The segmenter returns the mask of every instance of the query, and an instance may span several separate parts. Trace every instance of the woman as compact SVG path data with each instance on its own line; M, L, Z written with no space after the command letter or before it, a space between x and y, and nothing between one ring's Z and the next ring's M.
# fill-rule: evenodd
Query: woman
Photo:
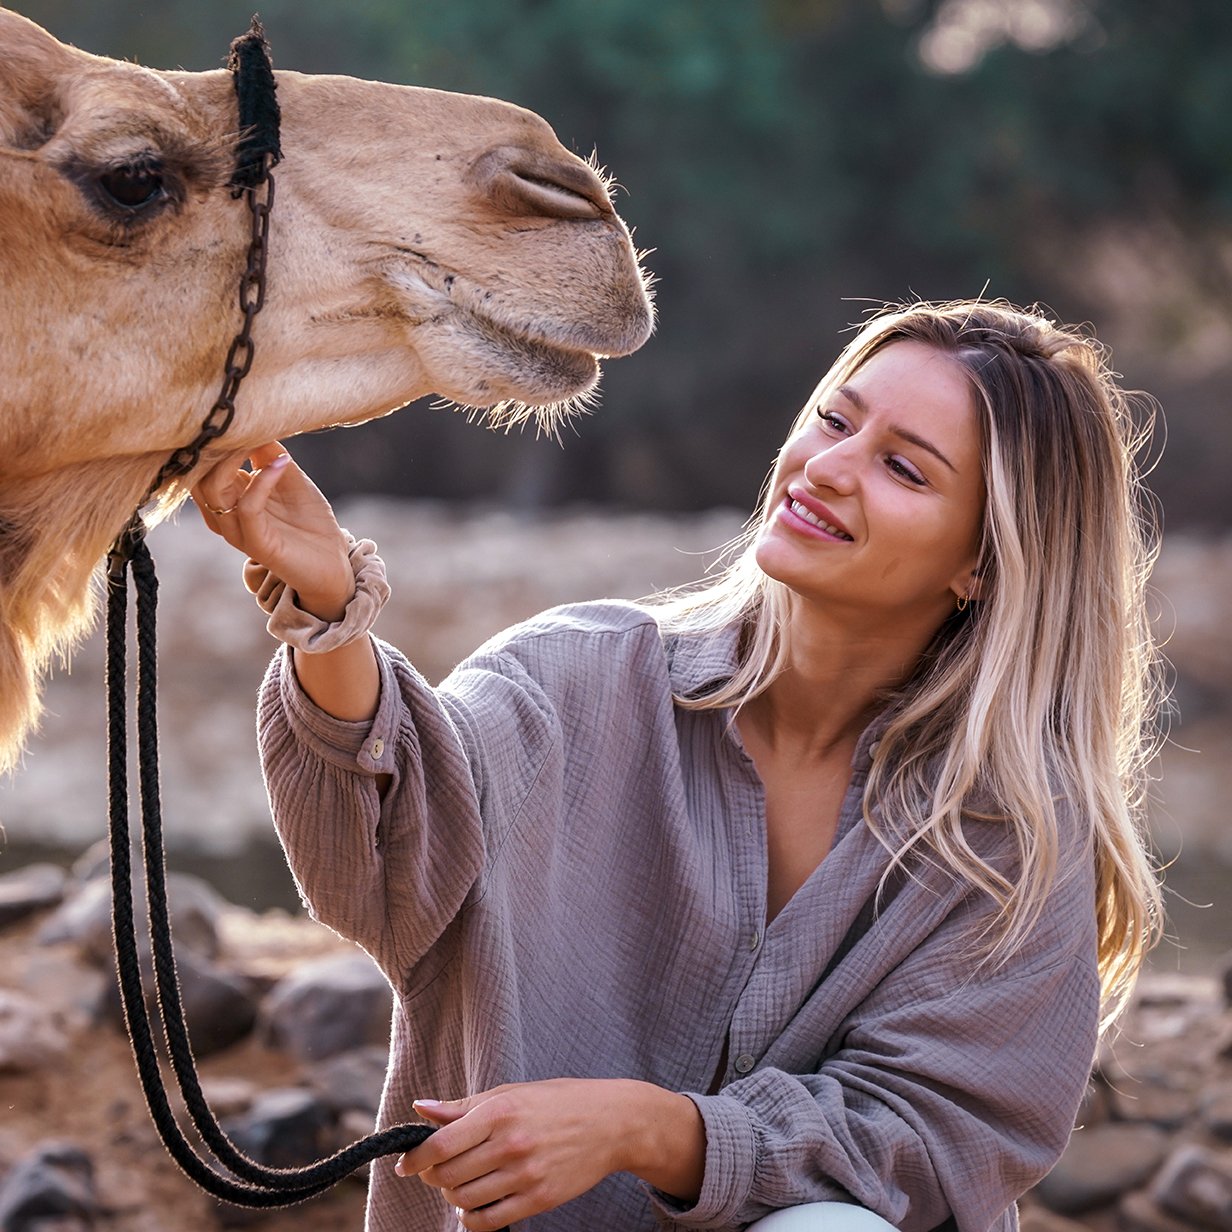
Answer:
M412 1108L442 1128L412 1153L373 1167L368 1227L495 1229L526 1218L539 1229L784 1226L812 1203L853 1203L906 1230L1012 1228L1014 1202L1060 1155L1086 1083L1099 1028L1122 1005L1158 922L1158 892L1137 826L1150 717L1152 656L1141 596L1148 564L1126 405L1093 342L1032 312L975 302L913 305L879 314L851 341L794 423L742 553L719 579L651 603L593 603L551 611L492 640L433 691L396 651L366 635L387 590L371 544L348 540L317 491L277 445L216 467L195 492L210 526L251 557L246 577L289 649L275 657L259 703L262 751L276 822L300 887L315 916L369 950L396 990L393 1049L380 1120L404 1120Z

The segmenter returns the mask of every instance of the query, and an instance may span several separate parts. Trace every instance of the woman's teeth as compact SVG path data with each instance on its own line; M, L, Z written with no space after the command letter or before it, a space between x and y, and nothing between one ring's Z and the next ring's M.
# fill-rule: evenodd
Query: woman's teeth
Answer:
M835 536L848 541L852 541L852 536L839 528L826 522L801 503L793 499L790 503L791 511L803 519Z

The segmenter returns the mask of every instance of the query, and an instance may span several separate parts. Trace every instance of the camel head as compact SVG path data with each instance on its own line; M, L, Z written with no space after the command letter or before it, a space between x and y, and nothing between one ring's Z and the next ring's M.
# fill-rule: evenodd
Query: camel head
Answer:
M227 349L241 321L237 294L251 236L246 204L230 192L238 125L233 80L228 72L163 72L95 56L66 45L16 13L0 9L0 219L4 280L0 409L0 768L11 767L37 711L38 682L53 655L64 655L92 618L91 574L169 453L191 441L218 393ZM202 467L223 452L326 426L364 421L432 392L472 408L533 407L548 423L597 384L599 359L627 354L644 343L653 325L645 278L601 174L562 147L541 117L505 102L424 89L278 71L282 155L271 225L267 300L255 327L256 355L231 428ZM183 497L187 480L161 495L163 511Z

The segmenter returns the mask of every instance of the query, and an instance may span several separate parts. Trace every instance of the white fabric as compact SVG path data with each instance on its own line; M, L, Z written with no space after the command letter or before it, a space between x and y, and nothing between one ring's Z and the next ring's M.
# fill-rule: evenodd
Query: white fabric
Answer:
M823 1202L802 1205L777 1211L749 1225L746 1232L895 1232L894 1226L867 1208L847 1203Z

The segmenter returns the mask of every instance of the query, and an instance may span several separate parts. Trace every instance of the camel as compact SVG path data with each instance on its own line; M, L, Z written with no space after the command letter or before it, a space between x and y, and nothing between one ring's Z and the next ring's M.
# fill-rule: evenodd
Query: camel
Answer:
M53 660L65 658L93 621L99 562L171 452L192 440L218 392L225 356L240 322L236 296L251 233L245 205L227 188L237 137L236 101L230 73L153 70L71 48L15 12L0 9L0 221L4 280L0 406L0 771L11 771L38 716L41 681ZM549 426L596 386L601 358L628 355L646 340L653 325L647 278L598 168L567 151L540 116L503 101L418 88L278 70L283 152L271 229L267 303L255 326L256 355L229 432L201 457L198 473L227 452L329 426L360 423L433 392L461 406L540 416ZM146 519L165 517L187 494L191 474L159 493Z

